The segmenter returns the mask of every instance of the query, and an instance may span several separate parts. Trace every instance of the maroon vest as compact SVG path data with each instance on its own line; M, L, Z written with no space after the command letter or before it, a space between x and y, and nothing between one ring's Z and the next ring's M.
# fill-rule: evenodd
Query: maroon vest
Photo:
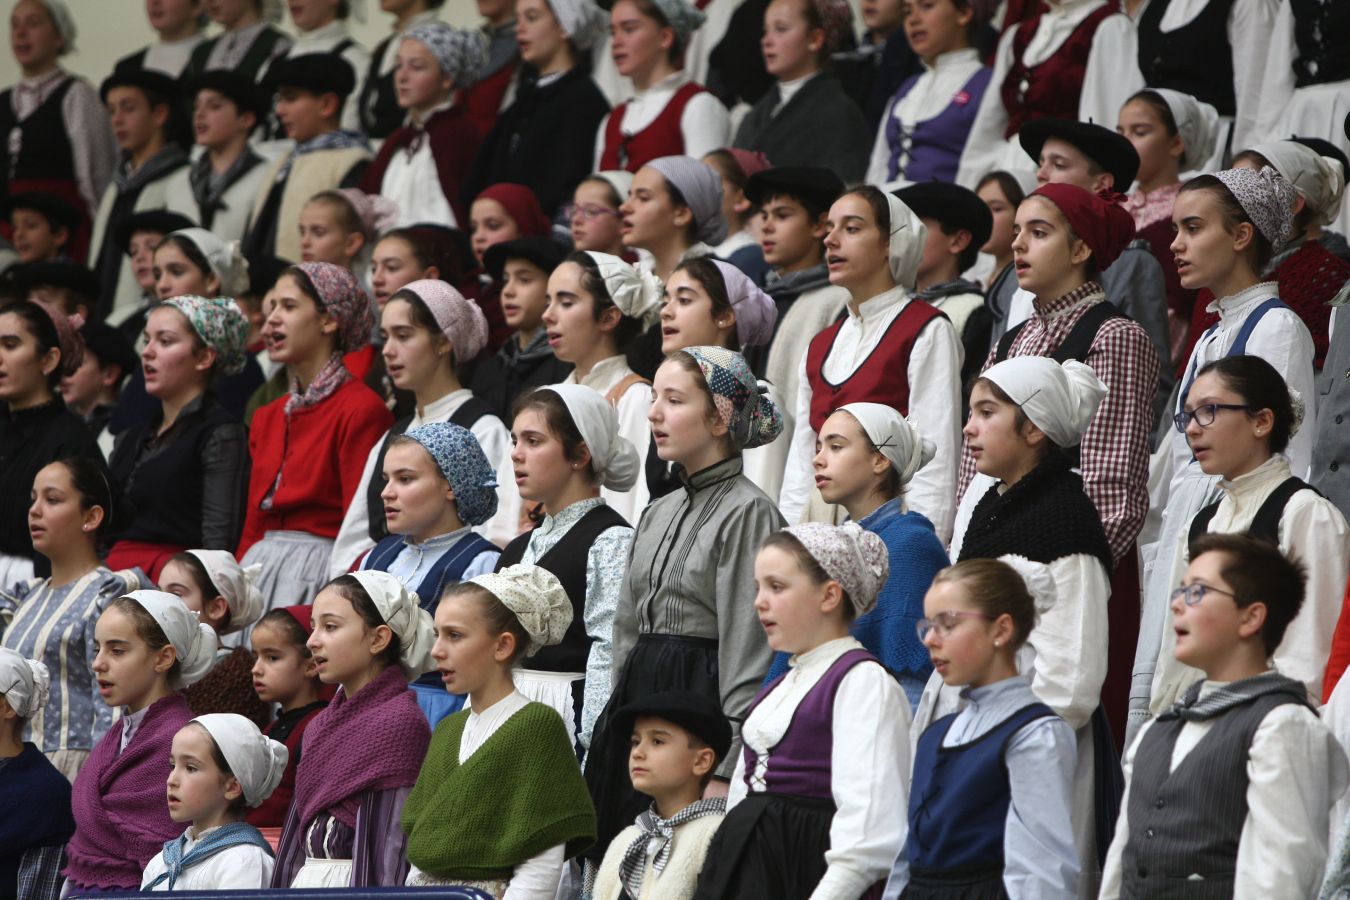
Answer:
M907 375L909 359L918 336L931 321L945 315L923 300L912 299L895 318L877 346L857 370L840 385L830 384L823 375L823 365L845 320L841 319L813 337L807 352L807 376L811 389L810 422L813 429L818 433L829 415L841 406L855 402L874 402L890 406L904 415L908 415L910 390Z
M680 87L654 121L641 131L631 136L625 136L620 128L628 103L622 103L613 109L606 124L604 145L599 169L603 171L624 170L635 172L651 160L666 156L683 154L685 149L681 123L684 108L693 97L706 91L701 85L690 82Z
M1001 86L1001 97L1008 116L1005 138L1014 137L1025 122L1043 118L1077 120L1081 91L1094 36L1102 21L1119 11L1115 3L1108 3L1089 15L1077 26L1064 43L1050 58L1030 68L1023 61L1023 56L1039 25L1040 15L1019 25L1012 42L1012 64Z

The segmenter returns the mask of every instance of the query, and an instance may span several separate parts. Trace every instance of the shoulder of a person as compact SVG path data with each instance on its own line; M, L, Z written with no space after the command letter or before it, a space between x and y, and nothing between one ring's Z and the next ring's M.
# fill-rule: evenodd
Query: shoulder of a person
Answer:
M1112 347L1133 347L1140 352L1156 355L1151 339L1143 326L1123 313L1103 321L1099 327L1091 345L1091 351Z

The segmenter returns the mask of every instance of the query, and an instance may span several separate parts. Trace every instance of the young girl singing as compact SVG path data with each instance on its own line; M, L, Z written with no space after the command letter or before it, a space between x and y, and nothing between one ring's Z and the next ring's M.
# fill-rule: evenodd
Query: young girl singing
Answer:
M451 716L439 725L401 817L411 869L406 880L409 886L453 884L478 888L495 897L554 897L565 861L586 848L595 836L595 818L573 751L571 732L549 706L529 701L513 684L513 668L523 657L561 642L572 621L572 606L562 585L553 574L537 566L514 565L451 588L437 606L432 657L448 691L467 694L471 708Z
M381 0L380 10L394 15L393 32L374 47L364 85L359 97L362 131L373 139L385 140L403 123L405 113L399 103L397 90L398 56L404 34L412 28L436 20L438 8L443 5L444 0Z
M264 612L263 598L253 583L258 569L244 570L228 551L196 549L176 554L165 563L160 576L160 589L177 596L216 633L219 645L214 665L203 678L184 693L194 714L232 713L242 715L260 728L271 720L271 708L255 694L252 674L255 658L246 645L239 643L230 649L220 639L252 627Z
M100 562L101 536L106 533L114 506L102 464L88 457L56 461L42 468L30 488L32 499L26 516L33 549L50 563L51 577L21 581L0 590L0 611L10 620L3 633L3 647L43 662L54 676L50 693L53 702L37 707L28 718L30 739L72 782L95 745L112 724L113 711L101 700L92 667L97 652L94 633L99 617L113 599L141 586L141 575L134 571L112 572Z
M165 843L162 851L147 864L142 880L141 891L264 889L270 884L274 865L273 850L256 827L244 821L247 808L257 808L279 784L289 756L285 746L262 735L256 724L237 714L220 713L197 716L173 736L167 785L169 814L175 823L189 823L189 828L179 837Z
M914 635L914 626L922 614L922 597L935 574L948 564L948 557L927 518L907 508L903 494L917 471L930 462L935 448L919 431L893 408L880 404L853 402L832 413L822 428L817 453L813 460L817 486L825 502L841 505L860 527L881 537L888 551L891 572L880 590L875 609L857 618L849 631L898 679L912 708L916 706L932 668L921 642ZM780 656L771 674L776 675L787 661Z
M663 280L668 279L679 263L687 259L712 254L711 246L719 243L726 237L727 225L721 214L722 196L721 179L709 165L687 156L667 156L653 160L636 171L628 197L621 207L623 243L629 250L646 250L653 259L642 264Z
M964 709L935 721L918 739L909 798L909 834L887 885L886 897L959 897L1023 895L1073 896L1077 890L1078 862L1070 822L1073 776L1077 754L1073 730L1038 698L1019 671L1018 654L1036 625L1036 602L1017 568L996 559L970 559L940 572L924 600L924 616L916 626L945 684L963 689Z
M369 300L347 269L325 263L305 263L288 269L277 282L275 302L265 326L272 358L290 368L294 378L292 393L261 408L254 416L248 439L252 466L244 528L238 553L243 565L263 564L258 586L270 608L311 598L328 577L331 549L345 508L359 487L363 461L392 419L381 398L346 369L340 354L366 346L373 326ZM330 465L310 465L315 459L330 459Z
M662 690L694 690L716 699L734 723L740 721L769 664L772 653L746 599L752 587L753 555L766 537L785 524L775 505L742 474L742 451L774 440L781 431L781 418L739 354L720 347L691 347L672 354L656 373L651 411L652 439L661 460L676 464L683 489L651 502L634 533L630 566L614 622L614 692L594 731L587 761L587 781L599 815L599 840L592 854L597 865L609 842L648 805L632 790L627 770L628 745L610 733L605 717L637 698ZM719 769L720 780L729 779L737 757L731 756Z
M623 258L630 263L635 259L623 246L623 217L620 209L629 195L633 180L632 173L619 170L597 172L582 180L573 192L571 204L563 208L563 213L570 225L570 233L575 250L600 252Z
M76 828L71 813L71 784L35 744L23 740L30 719L47 705L51 682L47 667L10 649L0 649L0 761L0 801L8 810L22 810L24 815L10 815L0 830L4 848L0 853L0 878L6 886L24 883L59 885L64 848Z
M711 845L695 897L701 900L741 897L762 891L774 897L861 896L880 886L903 843L906 826L896 807L904 802L909 761L909 714L904 695L887 670L848 633L852 622L872 609L889 572L884 541L852 523L841 526L807 523L782 530L767 539L755 559L755 613L772 649L792 654L792 670L765 687L747 709L725 819Z
M269 612L254 626L250 639L256 658L252 671L255 691L262 702L279 705L279 715L265 730L269 737L284 744L289 754L284 772L278 785L262 805L248 812L247 822L260 828L281 828L293 799L303 735L309 724L328 704L322 696L327 690L318 677L317 665L306 645L312 632L312 605L287 607Z
M67 848L66 891L134 890L141 885L141 872L167 841L180 834L164 803L163 780L174 734L192 718L181 689L198 681L209 669L215 656L215 634L175 596L160 591L139 590L115 599L99 618L95 633L97 648L93 670L103 702L122 713L117 725L103 736L73 784L72 802L77 829Z
M534 529L510 542L502 553L498 569L518 563L537 565L559 577L573 607L572 623L559 645L536 654L516 675L521 692L556 709L573 729L580 747L589 747L595 722L609 695L612 678L612 625L623 584L633 531L625 519L596 494L603 488L626 493L640 476L641 461L631 443L620 435L615 411L604 396L583 385L561 384L527 393L515 405L512 461L522 500L536 505L543 518Z
M272 888L359 887L402 883L408 869L397 821L431 739L427 721L406 684L432 668L428 654L434 638L431 616L417 606L417 598L388 573L365 571L339 577L326 585L313 605L314 632L308 642L322 682L340 687L337 697L308 727L296 780L295 798L282 832Z

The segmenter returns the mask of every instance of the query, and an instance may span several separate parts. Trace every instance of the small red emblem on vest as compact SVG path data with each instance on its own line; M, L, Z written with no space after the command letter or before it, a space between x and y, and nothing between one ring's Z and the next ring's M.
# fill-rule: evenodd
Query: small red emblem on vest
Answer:
M952 101L956 106L963 106L970 102L971 98L970 94L963 90L955 94Z

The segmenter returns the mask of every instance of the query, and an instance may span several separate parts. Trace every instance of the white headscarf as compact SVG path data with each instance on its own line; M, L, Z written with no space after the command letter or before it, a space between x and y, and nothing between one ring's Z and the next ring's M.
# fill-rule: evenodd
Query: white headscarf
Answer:
M44 664L36 660L27 659L17 652L7 648L0 648L0 690L9 706L20 719L29 719L48 702L50 686L50 676Z
M630 192L634 174L624 170L605 170L594 173L591 177L603 180L609 184L619 196L621 202L627 198Z
M558 578L551 572L535 565L515 564L494 573L473 577L470 581L492 594L514 614L531 639L526 655L532 655L542 647L556 645L563 639L573 619L573 611L570 599Z
M1220 128L1219 112L1214 107L1188 94L1165 88L1149 88L1163 99L1170 111L1184 145L1183 155L1178 162L1183 168L1200 168L1213 155Z
M927 230L921 219L902 201L890 193L886 193L890 216L890 227L888 255L890 272L896 284L911 291L915 289L919 265L921 261Z
M601 36L608 20L592 0L549 0L549 5L560 26L579 51L585 51L592 47Z
M229 634L241 631L253 624L263 615L265 603L263 596L254 583L262 569L261 564L254 564L244 569L228 551L195 549L187 551L201 563L212 583L229 605L230 623L220 634Z
M1037 616L1042 615L1055 605L1057 597L1057 587L1048 565L1032 561L1022 555L1006 554L997 559L1010 566L1020 575L1033 599Z
M176 651L179 670L177 676L169 678L169 685L174 691L190 686L207 674L215 665L218 640L213 628L200 621L198 615L190 610L177 595L157 590L139 590L123 595L136 602L152 616Z
M174 232L169 237L180 236L191 242L203 255L220 282L220 295L231 299L249 290L248 263L241 253L239 241L226 242L210 231L197 227L191 227Z
M635 484L642 468L641 460L633 444L619 433L619 425L616 412L601 394L592 388L577 384L559 384L540 389L553 392L563 401L591 455L591 465L601 486L618 491L627 491Z
M933 459L936 451L935 443L921 435L917 426L892 407L877 403L859 402L844 405L838 409L848 413L855 418L871 442L896 468L901 485L907 484L917 471Z
M1059 447L1064 449L1077 446L1107 391L1107 387L1086 364L1073 360L1060 364L1047 357L1028 356L1008 359L989 368L979 376L993 382L1024 412L1027 417Z
M263 735L255 724L244 716L232 713L200 715L190 721L203 727L215 743L233 775L240 783L245 801L249 807L257 807L267 799L279 784L288 761L289 751L285 745Z
M58 33L63 40L64 45L59 55L64 56L77 50L75 42L78 33L75 20L64 0L37 0L48 12Z
M617 256L597 251L587 251L597 268L613 303L623 315L639 320L645 329L654 324L659 318L663 288L662 282L652 272L640 269L627 263Z
M430 651L435 640L435 631L431 616L419 606L417 595L409 590L395 577L385 572L370 570L349 573L360 583L370 597L383 619L400 641L400 666L410 681L435 668L430 656Z
M1292 140L1282 140L1257 145L1252 149L1267 159L1280 175L1292 184L1315 214L1315 220L1328 226L1339 217L1346 183L1346 175L1338 160L1321 156L1309 147Z

